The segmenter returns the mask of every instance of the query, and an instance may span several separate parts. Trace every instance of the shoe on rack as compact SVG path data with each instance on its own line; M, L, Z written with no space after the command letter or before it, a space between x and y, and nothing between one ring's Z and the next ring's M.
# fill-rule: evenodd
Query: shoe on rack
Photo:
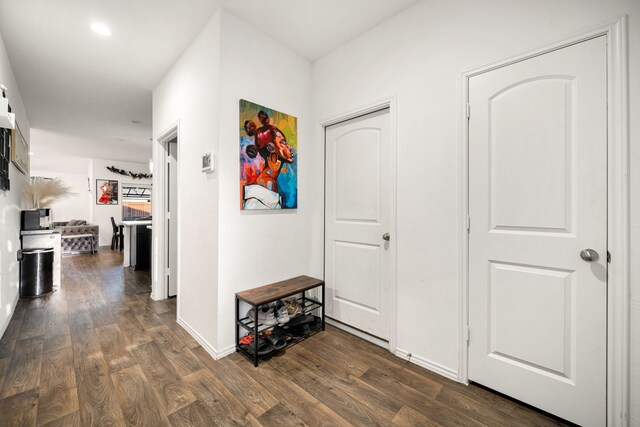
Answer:
M288 327L284 326L277 326L273 328L272 333L273 336L277 336L283 338L287 341L292 340L293 336L289 331Z
M288 300L283 301L285 302L284 303L287 308L289 316L292 317L302 313L302 308L297 298L292 298Z
M288 326L295 326L305 324L309 324L313 322L314 322L314 316L310 314L306 315L300 316L298 316L294 318L290 321Z
M305 323L301 324L288 327L288 331L294 339L297 339L302 338L308 336L311 332L311 328L309 327L310 323Z
M289 322L290 318L288 312L288 310L284 303L280 300L279 299L276 303L274 311L275 311L275 315L277 320L277 323L281 325L286 323Z
M258 339L253 341L247 346L252 353L257 350L258 356L265 356L269 354L274 351L273 345L266 340L258 337Z
M267 341L272 345L274 351L278 351L286 347L287 343L286 338L283 336L275 334L271 334L271 335L267 337Z
M266 326L275 326L278 322L275 317L274 310L270 305L265 305L258 307L258 322ZM247 313L247 317L251 320L255 320L255 315L254 308L251 308Z
M247 345L254 341L254 335L250 333L246 335L242 337L241 336L240 343L246 345Z

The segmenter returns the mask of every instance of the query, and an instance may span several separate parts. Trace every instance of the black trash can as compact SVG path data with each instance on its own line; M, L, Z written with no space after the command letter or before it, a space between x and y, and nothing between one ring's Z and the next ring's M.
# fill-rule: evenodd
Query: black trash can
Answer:
M32 248L22 250L18 252L18 259L21 263L20 268L20 297L37 297L47 295L53 291L53 272L54 248Z

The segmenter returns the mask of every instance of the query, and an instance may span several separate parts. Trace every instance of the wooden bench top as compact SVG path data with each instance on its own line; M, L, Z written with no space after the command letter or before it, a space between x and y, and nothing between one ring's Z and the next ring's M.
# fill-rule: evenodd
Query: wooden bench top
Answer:
M274 283L260 287L236 293L236 297L253 305L261 305L275 300L284 298L322 285L324 281L307 276L299 276L294 278Z

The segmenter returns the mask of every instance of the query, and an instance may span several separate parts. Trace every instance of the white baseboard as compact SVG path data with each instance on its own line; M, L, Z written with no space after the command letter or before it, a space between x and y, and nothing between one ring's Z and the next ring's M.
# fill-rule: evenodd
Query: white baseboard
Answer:
M232 354L236 352L236 350L235 345L232 345L218 352L217 353L216 361L217 360Z
M395 355L401 358L417 365L442 376L457 382L461 382L458 377L458 372L449 368L443 366L434 362L430 361L419 356L414 355L404 350L398 349L395 351Z
M210 356L216 360L220 359L235 352L235 346L231 346L226 348L219 352L198 333L186 322L182 319L178 317L177 323L185 329L203 348Z
M10 313L2 326L0 330L0 339L3 336L10 322L15 311L15 309L19 300L19 291L18 291L15 296L10 308Z
M377 337L371 335L367 333L331 318L325 316L326 323L331 325L337 328L345 331L362 339L385 349L390 350L389 342Z
M166 299L151 292L150 294L150 298L155 301L158 301ZM185 328L186 330L186 327Z
M401 358L435 373L460 383L458 376L458 372L418 356L412 355L408 352L400 349L390 352ZM364 332L345 324L330 318L326 317L326 323L365 340L385 349L389 349L389 342L383 340L379 338L370 335Z

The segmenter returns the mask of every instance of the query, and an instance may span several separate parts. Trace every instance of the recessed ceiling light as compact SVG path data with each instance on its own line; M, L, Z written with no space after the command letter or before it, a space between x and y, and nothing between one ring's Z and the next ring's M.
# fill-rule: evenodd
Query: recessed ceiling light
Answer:
M102 36L108 37L112 34L110 29L105 25L99 22L95 22L90 25L91 29L96 33Z
M34 154L34 152L30 151L28 153L29 156L33 156Z

